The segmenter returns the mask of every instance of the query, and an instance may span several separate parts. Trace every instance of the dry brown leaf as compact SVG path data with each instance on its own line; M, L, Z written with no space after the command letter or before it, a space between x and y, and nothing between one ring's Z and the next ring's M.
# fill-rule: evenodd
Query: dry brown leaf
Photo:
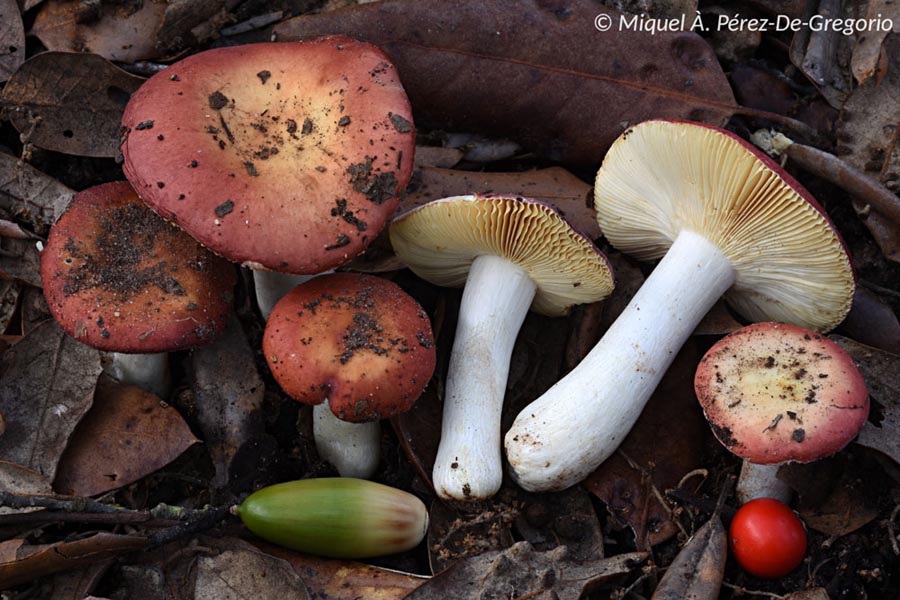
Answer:
M355 600L361 598L368 600L400 600L427 581L429 577L411 574L352 561L325 559L284 549L264 543L254 543L257 547L265 553L287 561L303 580L312 598L326 598L330 600Z
M614 517L634 530L638 549L647 549L670 538L677 530L668 513L651 489L642 471L649 473L652 483L662 495L667 488L674 488L685 474L700 466L704 442L710 432L695 396L693 382L695 369L703 353L699 343L693 338L686 343L665 375L633 428L623 442L620 449L587 478L583 485L605 503ZM658 440L667 440L663 445Z
M77 496L91 496L122 487L158 470L176 458L197 441L178 412L170 406L163 406L160 398L137 387L121 384L102 376L96 388L93 406L77 426L60 460L54 486L58 493Z
M23 284L17 281L0 279L0 333L8 330L12 321L17 315L18 300L21 295Z
M29 134L29 141L40 147L69 154L97 157L114 157L118 151L121 130L120 121L126 104L143 80L120 69L99 55L61 52L45 52L28 59L8 81L1 98L10 105L10 119L19 132Z
M56 180L17 158L5 153L0 153L0 208L7 211L13 216L34 226L38 233L45 233L65 210L76 192Z
M156 47L156 33L163 21L163 15L167 5L166 0L145 0L139 3L104 2L99 4L98 15L85 24L82 12L84 3L79 0L50 0L42 6L35 19L31 31L50 51L86 52L100 55L109 60L127 63L158 58L163 55Z
M891 457L895 462L900 463L900 355L894 354L863 345L847 338L833 335L829 336L844 348L854 359L862 372L872 400L878 403L882 419L876 424L871 423L872 419L864 425L856 441L861 445L877 450Z
M247 543L233 540L236 549L228 549L215 556L202 556L197 561L193 600L243 600L255 598L289 598L293 600L304 600L309 598L304 582L286 561L260 552Z
M217 472L211 483L219 488L228 484L233 460L241 448L258 440L264 432L263 416L261 412L265 389L256 367L254 353L236 317L232 315L225 333L212 344L195 350L192 356L193 385L198 421Z
M718 514L714 514L690 539L682 548L663 576L650 600L716 600L719 596L727 555L727 542L726 533Z
M0 82L6 81L22 64L25 59L25 37L23 23L17 0L0 0Z
M381 46L398 67L420 125L459 131L473 131L497 137L514 137L516 142L553 160L574 165L596 166L612 141L630 125L649 118L687 118L721 125L730 115L734 105L733 95L711 48L695 33L659 33L652 35L632 30L598 32L593 23L599 13L616 20L620 14L608 11L591 0L530 0L516 3L514 11L507 2L475 0L454 1L452 11L443 0L386 0L354 8L317 15L306 15L286 21L275 28L278 41L289 41L339 32Z
M40 254L37 249L35 241L9 238L0 238L0 278L7 278L14 279L35 287L42 287L40 272Z
M53 544L33 546L18 540L12 540L14 543L4 548L10 541L0 545L0 580L5 588L21 585L50 574L74 569L118 555L145 547L148 540L137 536L118 535L107 533L99 533L89 537L69 542L58 542Z
M843 159L877 180L895 194L900 193L900 111L900 34L891 34L883 43L889 60L888 74L880 81L872 77L855 90L845 103L839 121L835 124L838 143L836 151ZM863 202L855 201L854 207L860 215L886 257L900 263L900 225L870 210Z
M854 295L850 312L835 332L850 338L857 342L896 354L900 354L900 323L895 313L878 295L864 287L857 286Z
M199 45L216 35L221 27L233 22L234 18L230 11L240 4L240 0L168 0L163 22L157 33L157 46L167 52L173 52L189 45Z
M69 572L58 573L45 579L42 583L39 596L48 600L89 600L91 592L97 585L115 560L110 558L90 565L82 569Z
M628 553L587 562L575 561L567 557L565 546L548 552L535 552L528 542L520 542L503 551L494 550L459 561L438 574L407 596L407 600L443 600L450 598L457 600L522 597L546 599L577 600L593 588L611 579L629 574L647 557L645 553Z
M7 430L0 438L0 459L25 466L50 479L55 476L58 462L76 425L90 408L97 378L102 369L99 352L78 342L64 333L54 321L35 329L0 356L0 412L7 418Z
M885 52L882 45L890 31L881 31L876 29L865 33L857 37L856 45L853 49L850 63L852 75L860 85L877 73L880 64L885 58ZM900 26L900 5L894 0L867 0L866 4L865 19L891 19L895 27Z
M11 462L0 461L0 490L16 494L52 494L51 482L48 478L33 470ZM7 514L11 512L19 512L19 510L0 507L0 514Z
M567 557L574 561L592 561L604 557L603 530L590 496L581 486L575 486L562 492L553 494L530 494L519 491L521 513L514 523L518 538L529 542L535 551L544 551L551 550L559 546L567 546Z

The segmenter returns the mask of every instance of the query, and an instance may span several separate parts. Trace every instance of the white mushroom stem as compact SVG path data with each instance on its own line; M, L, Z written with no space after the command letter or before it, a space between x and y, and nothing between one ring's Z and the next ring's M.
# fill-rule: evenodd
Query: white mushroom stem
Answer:
M313 407L313 431L315 443L320 457L334 465L340 475L346 477L369 478L374 474L380 461L381 451L380 439L381 431L379 422L361 423L352 423L340 420L332 412L326 402ZM334 272L330 270L314 275L295 275L271 271L253 270L255 292L261 315L267 321L275 304L286 294L295 287L319 275Z
M268 320L269 314L276 303L287 293L297 285L304 283L318 275L294 275L272 271L254 270L253 273L255 293L260 312L264 320ZM320 274L334 272L327 271Z
M671 247L626 308L594 348L575 369L519 414L505 439L508 460L519 485L528 491L545 491L565 489L581 481L615 451L634 424L652 393L679 350L708 310L735 281L736 273L728 259L713 243L694 231L682 230Z
M519 331L536 292L536 286L523 269L508 260L486 254L475 259L470 267L459 311L458 323L445 386L441 438L433 472L433 482L437 494L444 499L473 500L489 498L498 491L502 482L501 415L512 351Z
M168 353L133 354L114 352L107 352L104 359L104 372L121 383L135 386L150 392L163 399L167 399L171 391L171 376Z
M313 407L313 431L316 447L321 458L331 463L342 477L350 477L366 479L374 474L380 462L380 446L381 430L379 421L360 423L352 423L344 421L335 416L326 401Z
M781 465L765 465L752 463L744 459L736 490L738 502L742 505L756 498L773 498L787 504L791 500L793 492L789 485L776 476Z

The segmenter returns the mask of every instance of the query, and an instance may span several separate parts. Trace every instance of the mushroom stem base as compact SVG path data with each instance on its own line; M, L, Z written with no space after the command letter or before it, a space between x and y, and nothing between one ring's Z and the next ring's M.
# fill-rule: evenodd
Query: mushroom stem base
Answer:
M684 229L633 299L595 347L575 369L519 414L505 439L508 460L519 485L528 491L548 491L565 489L581 481L615 451L636 421L650 396L681 347L710 308L735 281L736 273L730 262L714 244L701 235Z
M788 505L793 495L793 491L787 484L776 476L781 465L767 465L752 463L744 460L736 489L737 501L742 505L756 498L774 498Z
M378 421L359 423L352 423L341 420L334 415L326 401L313 407L313 431L316 447L320 457L333 465L341 476L367 479L375 473L380 461L381 451L381 427Z
M171 376L168 353L128 354L130 353L108 352L105 357L104 373L124 384L135 386L150 392L163 399L167 399L171 391Z

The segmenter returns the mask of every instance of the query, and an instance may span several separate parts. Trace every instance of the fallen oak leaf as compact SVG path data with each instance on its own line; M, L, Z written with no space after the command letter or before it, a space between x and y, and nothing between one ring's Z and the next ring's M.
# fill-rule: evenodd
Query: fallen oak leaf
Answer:
M34 581L36 579L50 574L74 569L121 554L143 548L148 545L148 539L137 536L99 533L82 539L68 542L64 541L46 545L31 545L22 540L13 540L0 544L0 589L5 589Z
M669 566L650 600L681 600L687 598L694 600L714 600L718 598L723 578L727 555L727 536L717 510L704 525L700 527L682 548Z
M80 343L63 332L55 322L49 322L36 328L0 356L0 412L7 418L7 430L0 438L0 459L25 466L51 479L55 476L58 463L74 428L91 406L97 378L102 370L99 352Z
M22 18L16 0L0 0L0 82L5 81L21 66L25 58L25 36Z
M443 0L423 0L413 3L396 0L387 0L346 10L292 18L274 28L278 41L291 41L339 32L381 46L397 67L420 123L450 130L478 131L501 137L515 135L519 142L553 160L580 166L596 166L611 142L629 126L649 118L687 119L721 125L737 109L729 85L710 47L694 33L658 33L652 36L627 28L609 35L598 32L594 25L598 14L617 20L620 15L588 0L526 1L511 10L508 3L462 0L452 3L452 10ZM430 23L425 37L420 23Z
M162 406L162 401L156 395L133 386L120 384L106 377L101 377L95 391L93 406L77 426L60 460L54 486L58 493L80 496L92 496L127 485L158 470L173 460L198 441L175 409L170 406Z
M74 191L56 180L14 156L0 152L0 207L17 219L30 223L38 233L45 233L65 210L75 195Z
M69 154L94 157L113 157L117 155L120 141L120 122L126 103L144 80L120 69L99 55L61 52L44 52L29 59L11 76L2 93L2 101L8 106L10 119L17 130L26 136L27 140L39 147Z
M52 493L51 481L46 477L35 471L14 463L0 460L0 489L17 494L48 494ZM12 508L0 507L0 515L15 512Z
M453 598L457 600L518 597L539 598L556 598L560 600L576 600L610 580L629 574L647 558L647 554L640 552L626 553L607 558L584 562L573 561L567 557L567 551L564 545L548 552L535 552L528 542L519 542L505 550L488 552L458 561L432 578L407 596L407 600L423 600Z

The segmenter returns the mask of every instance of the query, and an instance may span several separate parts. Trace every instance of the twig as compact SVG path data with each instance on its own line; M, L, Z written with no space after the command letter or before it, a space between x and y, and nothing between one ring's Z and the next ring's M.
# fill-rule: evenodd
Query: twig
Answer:
M158 546L211 529L231 515L231 506L220 506L203 511L194 511L191 519L150 535L149 539L152 546Z
M752 590L733 584L723 581L721 585L734 591L738 594L744 594L760 596L772 598L776 600L785 600L786 596L779 595L774 593Z

